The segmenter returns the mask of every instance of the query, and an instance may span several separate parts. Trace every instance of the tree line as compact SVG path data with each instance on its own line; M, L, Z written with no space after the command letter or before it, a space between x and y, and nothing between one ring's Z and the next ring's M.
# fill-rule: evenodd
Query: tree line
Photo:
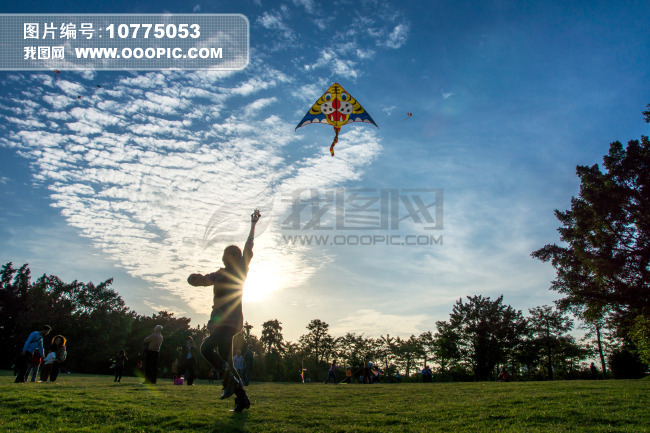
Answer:
M419 371L426 365L431 365L436 373L434 379L442 381L493 380L504 365L516 379L580 378L589 376L584 360L598 352L597 340L576 341L569 333L575 325L568 314L550 306L531 308L526 316L503 302L503 295L494 300L481 296L470 296L456 302L447 321L436 322L436 331L406 337L383 335L376 338L350 333L336 337L332 335L326 322L315 318L306 327L306 332L295 342L284 340L281 321L274 319L264 322L258 335L247 322L242 332L235 337L234 347L245 352L249 346L256 353L252 379L259 381L298 381L302 367L306 369L306 376L315 381L325 380L329 363L336 358L340 366L350 367L357 378L364 363L370 360L382 369L384 380L394 380L398 371L405 380L420 380ZM172 362L180 356L181 347L190 335L199 343L207 334L206 326L191 327L189 319L163 311L149 316L137 314L126 307L125 302L112 288L110 279L100 284L74 282L65 283L55 276L44 275L33 282L27 264L15 269L9 262L0 271L0 338L7 350L0 352L1 368L10 368L29 333L44 324L51 324L54 334L63 334L68 340L68 358L65 367L73 372L107 374L112 360L123 347L131 361L127 364L132 373L142 354L142 340L159 324L163 326L164 341L160 354L161 376L170 375ZM600 340L616 377L638 377L644 374L646 366L635 352L625 348L612 350L616 345L616 335L602 332ZM208 365L203 361L199 366L199 377L207 377ZM601 370L606 376L608 369L603 360Z

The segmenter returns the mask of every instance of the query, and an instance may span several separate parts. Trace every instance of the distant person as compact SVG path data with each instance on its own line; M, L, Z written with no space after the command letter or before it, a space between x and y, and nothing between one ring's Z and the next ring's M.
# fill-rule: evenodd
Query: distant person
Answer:
M163 328L161 325L156 325L153 333L148 336L144 339L144 344L146 345L145 354L145 380L143 384L156 384L157 378L159 353L163 341L163 337L161 333Z
M373 372L373 383L380 383L380 375L382 374L382 370L377 366L375 366Z
M332 379L334 384L337 384L337 381L335 372L338 367L336 364L336 360L333 360L331 364L330 368L328 372L328 376L325 382L326 385L328 383L330 379Z
M172 363L171 371L172 373L172 380L174 380L178 378L178 372L180 363L178 358L175 358L173 362Z
M598 372L597 368L594 363L595 362L591 362L590 369L591 375L593 380L597 380L598 378Z
M41 363L43 359L40 354L38 350L35 350L28 364L27 369L25 376L25 382L27 382L29 377L31 371L31 382L35 382L39 369Z
M396 379L397 383L401 383L402 379L402 377L398 370L396 373Z
M214 369L210 369L208 373L208 380L209 384L212 384L214 380Z
M188 386L192 386L195 378L196 372L196 368L198 365L197 359L196 357L198 352L191 336L186 339L185 345L182 348L182 353L181 358L182 360L180 368L181 374L184 374L185 381Z
M372 362L368 360L364 363L363 374L363 384L366 384L371 383L371 372L373 364Z
M499 375L498 376L497 382L509 382L511 379L510 375L508 373L505 368L506 367L502 367L502 369Z
M252 370L254 359L254 354L252 346L250 344L247 346L247 350L244 356L244 363L242 380L243 380L245 386L248 386L250 381Z
M45 356L43 344L43 338L51 332L51 328L49 325L45 325L38 331L32 332L28 337L19 356L16 361L16 376L15 383L25 383L25 375L28 363L30 361L34 351L38 351L41 357L44 358Z
M423 383L428 383L432 382L432 371L429 366L425 365L425 366L422 370L421 374L422 374Z
M125 349L121 349L117 356L115 360L115 377L114 382L120 382L124 372L125 368L125 364L128 359L125 353Z
M253 255L253 248L255 227L261 216L259 210L255 209L251 217L251 225L249 235L245 245L243 253L239 247L231 245L224 249L222 260L225 267L207 275L197 274L191 274L188 278L188 283L193 286L213 286L213 307L208 326L210 334L201 344L201 353L223 379L223 392L220 399L226 399L235 393L235 412L240 412L250 407L250 401L243 385L233 373L234 366L229 365L232 361L232 350L233 338L243 327L242 298L244 285Z
M46 356L41 369L41 377L40 375L41 382L47 382L49 376L50 382L55 382L60 371L61 364L67 359L66 340L62 335L57 335L52 339L52 343L48 349L48 355Z
M351 367L347 367L346 370L346 378L343 380L348 384L352 383L351 382L352 376L352 371Z
M238 374L239 378L242 378L243 372L244 363L244 359L241 354L241 350L237 349L235 356L233 358L233 365Z

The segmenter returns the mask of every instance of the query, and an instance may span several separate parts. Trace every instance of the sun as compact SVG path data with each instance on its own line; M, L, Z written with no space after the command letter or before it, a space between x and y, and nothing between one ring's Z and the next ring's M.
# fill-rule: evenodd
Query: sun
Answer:
M265 260L256 262L251 266L244 286L243 301L248 302L258 302L268 298L270 294L278 290L282 287L282 277L280 267L276 265L269 260Z

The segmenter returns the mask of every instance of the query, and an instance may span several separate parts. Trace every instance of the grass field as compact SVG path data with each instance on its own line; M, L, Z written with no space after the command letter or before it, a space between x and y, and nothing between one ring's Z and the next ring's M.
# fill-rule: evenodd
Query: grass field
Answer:
M568 381L544 382L346 385L255 383L248 388L252 403L250 410L238 415L227 411L235 405L233 399L219 401L220 386L202 381L193 387L172 385L167 379L154 386L141 385L139 380L129 377L116 384L109 376L61 375L57 383L36 383L14 384L9 371L0 376L0 432L53 431L154 432L194 431L203 432L551 432L650 432L650 380Z

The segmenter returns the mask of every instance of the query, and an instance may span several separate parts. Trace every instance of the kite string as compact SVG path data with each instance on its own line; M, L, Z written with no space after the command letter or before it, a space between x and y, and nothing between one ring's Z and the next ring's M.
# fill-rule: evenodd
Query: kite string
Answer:
M334 151L333 149L336 144L337 144L338 140L338 135L340 131L341 128L339 127L334 127L336 134L334 138L333 142L330 148L331 157L332 156L334 156Z

